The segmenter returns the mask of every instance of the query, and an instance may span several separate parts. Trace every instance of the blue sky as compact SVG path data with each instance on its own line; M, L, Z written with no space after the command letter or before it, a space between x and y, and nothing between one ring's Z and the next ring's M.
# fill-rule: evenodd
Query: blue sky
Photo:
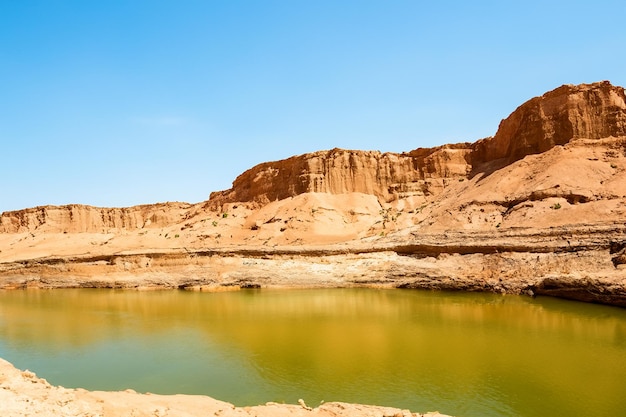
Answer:
M625 21L626 1L527 1L523 2L292 0L139 1L0 0L0 127L1 161L0 212L48 204L85 204L110 207L170 201L198 202L208 199L209 192L228 188L237 175L258 163L334 147L399 152L453 142L472 141L494 134L500 121L526 100L564 84L606 80L626 86Z

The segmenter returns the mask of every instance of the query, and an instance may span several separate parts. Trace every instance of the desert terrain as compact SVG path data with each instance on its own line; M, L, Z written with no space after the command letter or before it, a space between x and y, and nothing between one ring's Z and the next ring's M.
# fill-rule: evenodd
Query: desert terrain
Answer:
M626 197L626 107L623 88L601 82L576 86L565 85L523 104L502 122L494 136L471 143L452 144L429 149L420 148L399 154L337 149L312 153L255 166L234 180L232 189L211 193L209 200L199 203L163 203L123 208L103 208L79 205L34 207L0 214L0 288L53 288L66 287L224 289L247 287L344 287L359 286L446 289L551 295L579 300L626 306L624 265Z
M77 205L27 208L0 214L0 289L51 288L80 288L176 289L216 291L244 288L351 287L440 289L551 296L626 307L626 98L623 88L605 81L591 84L565 85L527 101L501 122L494 136L470 142L415 149L402 153L333 149L256 165L236 178L231 189L212 193L207 200L196 204L173 202L122 208L105 208ZM112 394L62 390L37 381L36 390L58 393L76 408L85 401L107 405L116 403ZM23 378L33 378L2 364L2 395L17 402L24 395L50 395L22 393ZM165 406L161 397L118 393L143 409ZM344 406L330 405L318 415L398 415L398 411L337 411ZM283 415L275 411L228 409L229 415ZM309 415L300 405L281 409L287 415ZM116 415L105 412L89 408L93 415ZM175 404L181 397L170 398L166 404ZM10 375L18 375L16 382L8 383ZM215 402L210 410L226 407Z

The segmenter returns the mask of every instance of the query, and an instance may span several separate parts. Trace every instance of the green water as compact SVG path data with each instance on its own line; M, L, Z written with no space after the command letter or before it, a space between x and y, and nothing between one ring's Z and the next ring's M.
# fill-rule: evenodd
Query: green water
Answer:
M200 293L177 291L149 292L90 290L18 291L0 292L0 355L20 368L32 370L55 385L103 390L134 389L141 392L204 394L240 405L253 405L273 401L294 403L301 397L311 406L323 401L342 401L393 406L422 412L435 410L457 416L626 416L626 310L547 298L394 290L336 290L250 291L223 293Z

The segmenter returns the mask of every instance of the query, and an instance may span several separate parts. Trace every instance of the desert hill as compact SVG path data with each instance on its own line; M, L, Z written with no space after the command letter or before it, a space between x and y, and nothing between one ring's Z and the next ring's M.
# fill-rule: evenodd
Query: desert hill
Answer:
M214 288L256 286L379 286L464 289L554 295L626 306L626 275L621 267L626 239L626 100L624 89L605 82L562 86L523 104L501 122L495 136L476 141L396 153L333 149L260 164L237 176L231 189L212 193L207 201L196 204L165 203L124 208L101 208L78 205L39 207L4 213L0 216L0 288L74 286Z

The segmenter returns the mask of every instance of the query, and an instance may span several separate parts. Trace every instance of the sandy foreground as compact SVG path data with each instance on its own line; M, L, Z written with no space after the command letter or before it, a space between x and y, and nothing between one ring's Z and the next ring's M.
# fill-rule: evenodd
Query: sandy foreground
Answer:
M315 408L308 407L301 399L298 405L271 403L250 407L240 407L205 396L191 395L169 395L141 394L131 390L118 392L89 391L82 389L68 389L63 387L50 385L46 380L38 377L32 372L19 370L7 361L0 359L0 415L4 417L33 416L71 417L69 416L96 417L120 416L147 417L237 416L277 417L285 416L294 417L306 416L335 417L343 416L376 417L419 417L423 416L447 417L437 412L422 414L396 408L351 404L337 402L325 403Z

